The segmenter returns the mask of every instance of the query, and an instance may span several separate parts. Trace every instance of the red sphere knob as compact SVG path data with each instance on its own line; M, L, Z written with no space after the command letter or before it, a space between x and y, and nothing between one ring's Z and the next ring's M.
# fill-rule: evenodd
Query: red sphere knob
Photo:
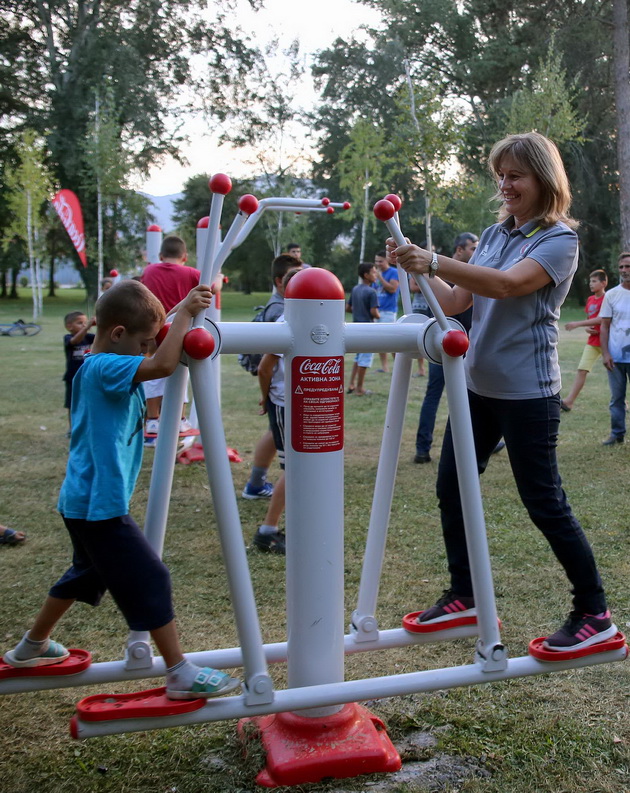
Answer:
M209 224L209 216L204 216L198 221L197 226L198 229L204 229L208 228Z
M375 216L378 220L385 221L392 219L394 216L396 211L394 206L388 199L382 199L375 204L373 210Z
M333 214L335 213L335 209L334 208L329 206L326 210L327 214Z
M226 174L218 173L213 175L209 181L209 186L212 193L216 193L226 195L231 191L232 187L231 179Z
M402 205L402 201L398 195L394 194L388 194L384 199L390 201L394 207L396 212L400 211Z
M257 198L251 194L245 194L239 199L238 204L239 210L245 214L250 215L257 211L259 203Z
M161 328L156 335L155 340L158 348L166 336L171 325L171 323L167 322Z
M469 340L467 334L461 330L454 329L446 332L442 340L442 344L444 352L451 357L459 357L464 355L467 351L469 347Z
M298 273L290 280L285 293L285 298L294 299L329 300L345 300L345 295L343 287L336 275L324 268L312 267Z
M188 331L184 338L183 344L183 348L187 355L196 360L202 360L211 356L215 348L215 340L211 333L204 328L200 327Z
M113 278L117 277L119 274L118 270L116 269L111 269L109 273L109 276Z
M161 232L162 230L160 226L155 224L152 225L151 225L147 228L147 232Z
M351 203L347 201L346 200L343 204L343 209L346 210L351 208Z
M328 206L330 203L330 198L326 197L324 197L321 202L323 206Z

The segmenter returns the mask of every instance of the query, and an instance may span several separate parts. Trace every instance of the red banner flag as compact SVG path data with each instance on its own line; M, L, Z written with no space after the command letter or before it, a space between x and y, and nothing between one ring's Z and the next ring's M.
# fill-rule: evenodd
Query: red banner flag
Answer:
M75 248L84 267L87 267L87 261L86 257L84 227L81 207L78 198L74 192L67 189L63 189L58 192L51 201L72 241Z

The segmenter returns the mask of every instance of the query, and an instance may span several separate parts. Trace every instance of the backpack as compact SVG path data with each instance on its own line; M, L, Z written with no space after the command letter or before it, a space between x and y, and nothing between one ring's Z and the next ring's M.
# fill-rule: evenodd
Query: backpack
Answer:
M254 376L257 376L259 365L263 354L259 353L244 353L238 355L238 362L244 369ZM254 322L265 322L267 309L274 303L269 304L271 305L256 307L257 312L251 321Z

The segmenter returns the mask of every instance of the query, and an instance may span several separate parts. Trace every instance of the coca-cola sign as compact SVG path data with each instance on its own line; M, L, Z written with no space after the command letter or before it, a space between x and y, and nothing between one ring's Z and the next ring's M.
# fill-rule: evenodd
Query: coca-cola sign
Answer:
M318 358L314 359L310 358L306 358L301 361L299 368L299 374L306 374L331 375L339 374L341 365L339 358L332 358L326 359Z
M74 246L84 267L87 267L86 250L83 219L81 207L78 198L74 192L70 190L65 189L59 191L51 201L69 235Z

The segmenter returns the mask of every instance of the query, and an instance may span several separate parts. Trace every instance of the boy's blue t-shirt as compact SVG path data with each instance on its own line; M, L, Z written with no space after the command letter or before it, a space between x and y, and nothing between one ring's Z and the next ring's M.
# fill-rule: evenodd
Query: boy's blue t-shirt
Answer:
M72 434L66 474L59 496L58 509L65 517L92 521L103 520L128 514L130 500L142 462L145 398L142 384L132 382L144 357L100 353L86 356L83 364L74 378L71 410Z
M376 290L364 282L353 287L350 295L349 302L353 318L353 322L374 322L374 318L371 313L371 309L378 307L378 298Z

